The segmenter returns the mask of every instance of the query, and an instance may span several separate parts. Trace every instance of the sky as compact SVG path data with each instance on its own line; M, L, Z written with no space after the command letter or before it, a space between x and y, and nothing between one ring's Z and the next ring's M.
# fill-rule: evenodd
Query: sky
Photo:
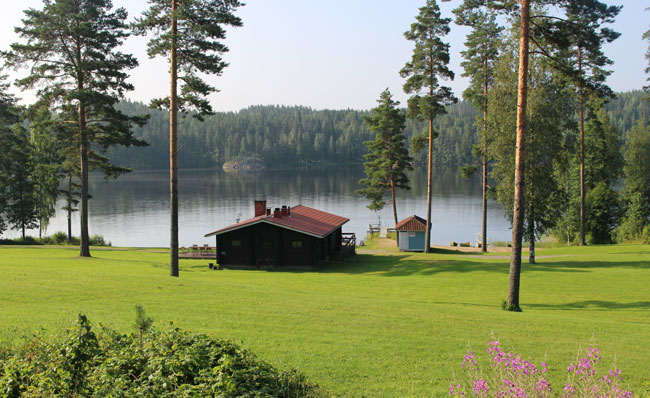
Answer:
M230 29L224 42L231 50L223 56L229 64L221 76L208 76L206 80L221 91L210 96L210 101L215 111L235 111L254 105L300 105L320 109L369 109L374 107L381 91L388 88L396 99L405 104L407 97L402 90L403 81L398 72L411 57L413 44L403 37L425 0L330 0L326 2L313 0L243 0L247 4L235 13L243 19L244 27ZM623 9L611 28L621 33L621 38L604 47L606 55L615 62L608 83L614 91L628 91L647 85L644 70L649 63L643 58L649 43L641 40L641 36L650 26L650 0L605 0L609 5L623 5ZM161 58L149 59L146 54L146 37L130 37L121 50L134 54L141 66L131 71L130 81L135 85L135 90L127 94L127 98L148 103L150 99L168 95L169 78L166 60ZM42 8L41 0L5 1L0 19L0 50L8 50L11 43L20 40L12 29L21 23L24 8ZM467 85L467 79L462 77L461 54L468 29L452 24L450 34L444 38L450 45L451 60L450 67L456 74L455 81L445 81L459 98ZM146 0L113 0L115 7L124 7L129 13L130 21L147 7ZM448 3L439 3L444 17L453 17L452 10L461 0L453 0ZM34 94L11 88L26 104L34 100ZM25 75L27 71L23 69L16 72L8 71L11 80Z

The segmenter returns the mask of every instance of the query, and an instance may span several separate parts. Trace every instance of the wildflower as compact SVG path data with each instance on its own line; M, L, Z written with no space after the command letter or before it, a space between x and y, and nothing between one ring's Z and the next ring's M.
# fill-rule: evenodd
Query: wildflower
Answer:
M550 386L547 380L543 379L541 379L536 383L536 387L537 391L546 391L550 392L551 390Z
M464 359L462 365L463 368L467 367L473 370L478 370L478 363L475 356L472 351L469 351L464 357Z
M563 397L573 397L575 393L575 388L571 384L567 382L565 385Z
M489 389L487 381L480 379L473 381L473 388L474 396L477 397L487 397L488 395Z
M456 395L462 397L466 396L465 395L464 391L462 391L462 388L460 384L456 384L450 383L449 391L449 395Z

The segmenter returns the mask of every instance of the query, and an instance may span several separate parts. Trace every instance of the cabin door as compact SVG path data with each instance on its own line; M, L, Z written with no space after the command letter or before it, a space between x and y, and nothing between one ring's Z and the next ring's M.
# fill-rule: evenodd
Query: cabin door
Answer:
M275 236L263 236L258 238L256 266L277 266L281 265L281 261L279 257L280 247L279 239Z

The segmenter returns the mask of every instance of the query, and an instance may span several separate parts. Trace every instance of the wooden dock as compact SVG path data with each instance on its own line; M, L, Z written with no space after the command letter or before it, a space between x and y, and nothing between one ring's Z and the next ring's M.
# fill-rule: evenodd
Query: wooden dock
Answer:
M186 259L205 259L216 260L216 247L207 245L202 246L196 245L189 247L183 247L179 248L179 258Z

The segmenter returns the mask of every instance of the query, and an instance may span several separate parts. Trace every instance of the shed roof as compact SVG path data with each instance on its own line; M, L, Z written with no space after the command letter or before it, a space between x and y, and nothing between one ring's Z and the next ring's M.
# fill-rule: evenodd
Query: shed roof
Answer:
M207 237L218 235L238 229L261 223L266 223L320 238L325 237L338 228L349 221L350 219L301 205L290 208L290 216L286 216L281 218L277 218L272 215L268 216L264 215L248 219L221 229L211 232L204 236Z
M426 231L426 220L423 219L415 215L413 215L403 220L396 224L395 230L400 231Z

